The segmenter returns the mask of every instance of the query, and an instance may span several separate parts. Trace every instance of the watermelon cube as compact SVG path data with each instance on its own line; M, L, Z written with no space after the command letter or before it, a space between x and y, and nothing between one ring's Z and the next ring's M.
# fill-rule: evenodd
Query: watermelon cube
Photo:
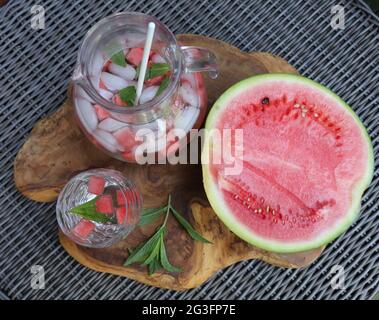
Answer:
M121 129L114 133L114 136L119 144L129 151L132 147L141 142L139 142L135 141L135 135L128 127Z
M98 119L100 120L98 121L101 121L109 117L110 115L110 114L107 110L100 106L100 105L97 104L95 105L94 106Z
M128 53L126 57L127 61L135 66L137 66L141 63L143 54L143 48L132 48Z
M117 205L119 206L123 206L127 203L129 203L132 201L133 197L132 191L130 190L118 190L116 191Z
M112 62L111 60L107 60L103 67L103 71L108 72L109 68L109 67Z
M119 94L117 94L113 97L112 101L116 104L120 106L124 106L122 107L128 106L128 104L122 100Z
M126 207L124 206L122 207L120 207L116 208L116 216L118 224L124 224L126 215Z
M99 84L99 88L101 89L108 90L108 89L105 85L103 81L100 79Z
M135 162L135 157L134 152L133 152L128 151L124 152L121 154L124 159L128 161Z
M89 178L88 185L88 192L89 192L93 194L100 195L102 194L104 190L105 182L104 178L99 176L92 176Z
M95 225L93 222L86 220L82 219L73 229L72 231L78 236L82 238L87 238L90 233L95 229Z
M148 86L159 85L162 81L164 78L164 76L156 76L156 77L145 80L145 84Z
M111 195L103 195L98 199L97 199L95 203L96 209L97 212L107 214L112 214L113 212L113 203Z
M124 206L126 202L125 200L124 193L122 190L117 190L116 193L117 205L122 206Z

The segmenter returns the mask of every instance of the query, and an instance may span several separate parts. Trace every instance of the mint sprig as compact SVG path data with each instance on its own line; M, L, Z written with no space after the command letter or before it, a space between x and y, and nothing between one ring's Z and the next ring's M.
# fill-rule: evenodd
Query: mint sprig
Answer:
M169 83L169 77L165 77L162 81L157 91L156 96L159 96L167 87Z
M170 66L166 63L155 63L151 65L149 69L148 79L156 77L165 75L169 70L170 72Z
M162 224L150 238L130 252L129 256L123 266L128 266L133 263L138 263L148 266L149 274L152 274L156 271L162 268L170 272L179 272L182 270L172 265L168 259L164 241L165 234L167 231L167 227L166 227L169 214L172 213L176 219L185 229L191 237L195 240L207 243L211 243L210 241L204 238L198 233L193 228L189 222L176 210L173 207L171 203L171 195L168 196L168 204L165 206L153 209L144 210L139 224L140 226L151 223L160 217L165 213L165 218Z
M87 202L70 209L69 213L78 215L83 218L83 219L101 223L112 222L114 221L107 215L96 211L96 200L100 197L95 197L95 198Z
M154 63L147 67L144 80L148 80L152 78L165 75L169 70L170 72L170 66L166 63ZM136 72L137 76L139 75L140 65L138 65L136 69Z
M128 87L121 89L119 92L120 97L123 102L127 103L128 106L134 106L136 97L136 90L135 86L128 86Z
M115 53L111 56L111 61L116 64L123 67L126 67L126 63L124 53L121 49L120 51L119 51Z

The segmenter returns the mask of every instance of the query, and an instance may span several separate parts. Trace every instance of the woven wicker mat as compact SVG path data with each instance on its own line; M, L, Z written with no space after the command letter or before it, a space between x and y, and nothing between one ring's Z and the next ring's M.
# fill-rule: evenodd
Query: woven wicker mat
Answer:
M64 101L69 78L73 70L78 49L85 32L101 18L118 11L140 11L157 16L176 33L198 33L221 39L247 51L254 50L269 51L286 59L305 75L328 86L350 104L364 122L373 140L376 156L378 152L379 112L379 21L362 2L337 1L345 7L345 30L335 30L330 27L331 8L337 2L324 0L294 1L193 0L111 1L38 1L45 9L46 21L44 30L33 30L30 24L32 1L13 1L0 9L0 195L0 298L21 299L235 299L303 298L312 299L371 298L379 288L379 215L378 208L379 190L378 165L375 170L375 178L363 201L363 209L359 220L341 237L329 246L317 262L305 270L288 270L276 268L257 261L249 261L237 264L221 271L199 288L183 292L175 292L146 286L125 278L95 272L80 265L67 254L58 243L54 204L41 204L26 199L17 192L12 181L12 161L36 121L59 107ZM44 290L32 290L31 284L31 265L44 266L46 285ZM345 268L345 288L333 290L330 285L332 266L339 265Z

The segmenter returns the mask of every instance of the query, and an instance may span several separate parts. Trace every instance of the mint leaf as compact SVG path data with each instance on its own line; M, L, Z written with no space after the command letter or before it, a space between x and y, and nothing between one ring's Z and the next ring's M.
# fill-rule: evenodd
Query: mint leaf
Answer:
M112 222L111 218L105 214L96 212L96 209L89 208L87 209L83 208L79 209L77 208L73 208L69 210L69 213L78 215L82 217L84 219L92 221L101 223Z
M157 219L167 210L167 206L166 206L158 208L145 210L143 211L140 219L139 226L145 225L150 223Z
M156 96L156 97L160 95L167 87L169 83L170 78L169 77L165 77L162 81L157 91Z
M149 256L147 258L143 263L143 264L147 265L149 264L159 256L160 246L160 241L157 241ZM162 233L163 234L162 232L160 237L162 237Z
M156 270L161 269L162 267L159 260L159 256L157 256L153 259L152 263L151 261L148 267L149 275L150 275L154 274Z
M166 63L155 63L150 66L148 76L146 79L155 78L153 77L161 76L165 75L169 70L170 72L170 66Z
M160 261L164 269L165 269L170 272L180 272L181 270L181 269L174 266L170 263L167 257L163 236L160 239Z
M150 275L154 273L157 270L162 268L170 272L179 272L182 270L174 266L169 262L166 251L164 239L167 221L171 211L176 219L185 229L193 239L207 243L212 243L204 238L194 230L190 223L177 211L171 206L171 195L169 195L167 205L162 207L150 209L146 209L143 211L139 225L143 225L151 222L160 217L165 211L166 213L164 221L154 234L149 239L132 250L129 250L129 256L123 266L127 266L133 263L137 262L143 265L148 265L148 271Z
M189 222L183 217L172 207L171 208L171 209L176 219L186 230L191 237L196 240L199 241L206 243L213 243L208 240L202 237L199 233L195 231Z
M132 254L128 257L123 266L127 266L133 263L138 262L143 263L151 254L152 250L156 247L157 241L159 241L162 232L163 232L164 228L160 227L158 230L155 234L140 246L133 250Z
M119 92L120 97L123 102L127 103L128 106L133 106L135 102L136 96L136 90L135 86L128 86L128 87L121 89Z
M115 53L111 56L111 61L116 64L120 66L124 67L126 66L125 55L124 57L124 53L122 50Z

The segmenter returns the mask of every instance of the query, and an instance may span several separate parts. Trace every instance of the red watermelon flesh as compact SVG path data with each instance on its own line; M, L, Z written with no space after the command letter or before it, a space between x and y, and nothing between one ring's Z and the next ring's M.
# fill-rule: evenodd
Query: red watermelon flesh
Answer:
M110 195L103 195L97 199L95 203L96 209L97 212L107 214L112 214L113 212L113 203L112 196Z
M104 192L105 182L104 178L99 176L92 176L89 178L88 185L88 192L92 193L93 194L100 195Z
M126 207L124 206L122 207L120 207L116 208L116 216L118 224L124 224L126 215Z
M208 117L206 125L207 129L231 129L233 134L238 129L243 129L242 156L235 160L234 165L243 169L239 174L226 174L225 169L231 166L223 161L219 164L212 163L212 151L222 147L216 143L206 143L204 150L210 157L210 164L203 164L204 185L213 208L226 225L240 237L253 244L272 251L289 252L311 249L329 242L346 229L358 214L362 194L370 182L373 174L373 159L371 143L363 126L351 109L340 99L327 89L307 79L298 76L282 75L264 75L250 78L232 87L217 100ZM231 154L235 154L236 142L232 140Z
M73 233L82 238L87 238L91 232L95 229L95 225L93 222L86 220L82 219L84 220L80 220L80 221L73 229Z

